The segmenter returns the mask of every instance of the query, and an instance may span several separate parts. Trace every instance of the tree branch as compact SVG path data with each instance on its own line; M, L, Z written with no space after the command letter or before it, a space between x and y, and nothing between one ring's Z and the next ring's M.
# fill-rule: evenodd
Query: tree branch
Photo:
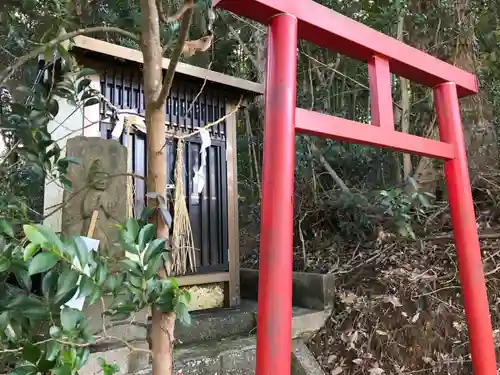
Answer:
M161 106L165 101L170 91L172 84L177 64L179 61L182 54L191 23L193 12L193 7L190 7L184 11L182 18L178 40L177 44L170 59L169 65L163 82L161 90L154 104L157 107ZM187 3L192 3L192 0L184 2Z
M165 11L164 10L162 0L156 0L157 10L158 8L159 17L160 21L164 23L171 23L176 21L180 19L184 14L187 10L194 8L195 4L191 1L186 1L179 9L175 14L171 16L167 16Z
M227 26L234 39L238 42L243 51L247 56L258 73L259 69L259 65L253 56L248 47L243 41L236 30L234 28L226 19L223 13L219 10L217 10L217 14L222 18L224 22Z
M342 191L342 192L347 194L351 194L350 190L344 182L338 175L325 158L314 142L309 137L305 137L310 146L312 151L318 156L324 168L325 168L332 178Z
M131 38L138 41L140 37L126 30L116 27L100 26L96 26L83 29L79 29L68 33L60 35L47 43L16 59L13 64L6 68L0 72L0 86L4 84L12 75L15 71L24 65L25 63L34 58L48 49L57 45L64 41L71 39L77 36L99 32L114 32Z

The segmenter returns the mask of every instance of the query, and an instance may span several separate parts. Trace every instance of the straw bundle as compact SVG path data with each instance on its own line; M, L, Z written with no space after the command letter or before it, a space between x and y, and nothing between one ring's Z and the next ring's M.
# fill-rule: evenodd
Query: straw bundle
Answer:
M193 235L186 201L184 193L183 179L183 168L184 140L178 137L177 144L177 155L175 169L174 217L173 223L172 246L172 270L175 275L182 275L187 272L188 264L191 272L196 271L195 251Z

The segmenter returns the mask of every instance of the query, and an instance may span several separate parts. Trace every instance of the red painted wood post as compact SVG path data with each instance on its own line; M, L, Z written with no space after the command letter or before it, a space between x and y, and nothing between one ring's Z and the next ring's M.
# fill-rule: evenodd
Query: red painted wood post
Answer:
M265 98L265 108L261 224L259 268L257 334L256 375L281 375L290 374L291 366L291 338L293 237L293 216L295 132L297 45L297 18L288 14L278 14L271 19L268 31L268 47Z
M459 107L456 85L452 82L439 85L434 89L434 96L438 119L440 136L441 141L451 144L454 149L455 157L445 162L444 168L455 239L464 304L474 372L475 375L497 375L494 344L486 288L472 197L465 146Z
M371 120L372 125L377 126L389 131L394 130L394 119L391 88L391 75L389 61L385 58L374 56L368 61L368 66L370 93Z

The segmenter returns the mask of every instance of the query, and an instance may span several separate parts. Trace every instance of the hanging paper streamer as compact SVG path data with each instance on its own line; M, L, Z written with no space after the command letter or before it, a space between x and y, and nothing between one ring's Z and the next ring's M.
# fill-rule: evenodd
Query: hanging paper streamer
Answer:
M205 172L207 161L207 148L211 146L211 142L210 135L207 129L201 128L200 127L199 132L202 142L200 151L201 157L201 161L200 166L198 170L194 169L193 186L193 194L202 194L205 184L206 177L205 176Z

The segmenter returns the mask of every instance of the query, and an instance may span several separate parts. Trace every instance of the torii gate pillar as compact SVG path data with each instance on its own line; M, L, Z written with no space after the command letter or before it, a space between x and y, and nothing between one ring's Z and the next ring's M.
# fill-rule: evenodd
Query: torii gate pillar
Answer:
M259 276L257 352L257 373L262 374L286 374L290 372L292 298L292 273L294 170L295 136L296 86L297 48L297 18L288 14L278 14L271 19L268 34L268 52L265 97L265 109L261 220Z
M443 160L456 245L462 291L470 341L470 348L475 375L497 375L495 353L485 282L475 218L459 107L458 98L477 93L477 84L475 76L339 14L311 0L213 0L213 5L221 7L269 26L265 105L263 176L257 334L257 375L290 375L291 365L292 262L293 216L294 147L295 131L311 135L322 136L361 144L387 148ZM370 87L372 124L365 124L296 108L296 85L297 41L298 37L367 63ZM434 89L434 97L438 117L440 141L433 140L395 131L391 92L391 73L399 75Z

